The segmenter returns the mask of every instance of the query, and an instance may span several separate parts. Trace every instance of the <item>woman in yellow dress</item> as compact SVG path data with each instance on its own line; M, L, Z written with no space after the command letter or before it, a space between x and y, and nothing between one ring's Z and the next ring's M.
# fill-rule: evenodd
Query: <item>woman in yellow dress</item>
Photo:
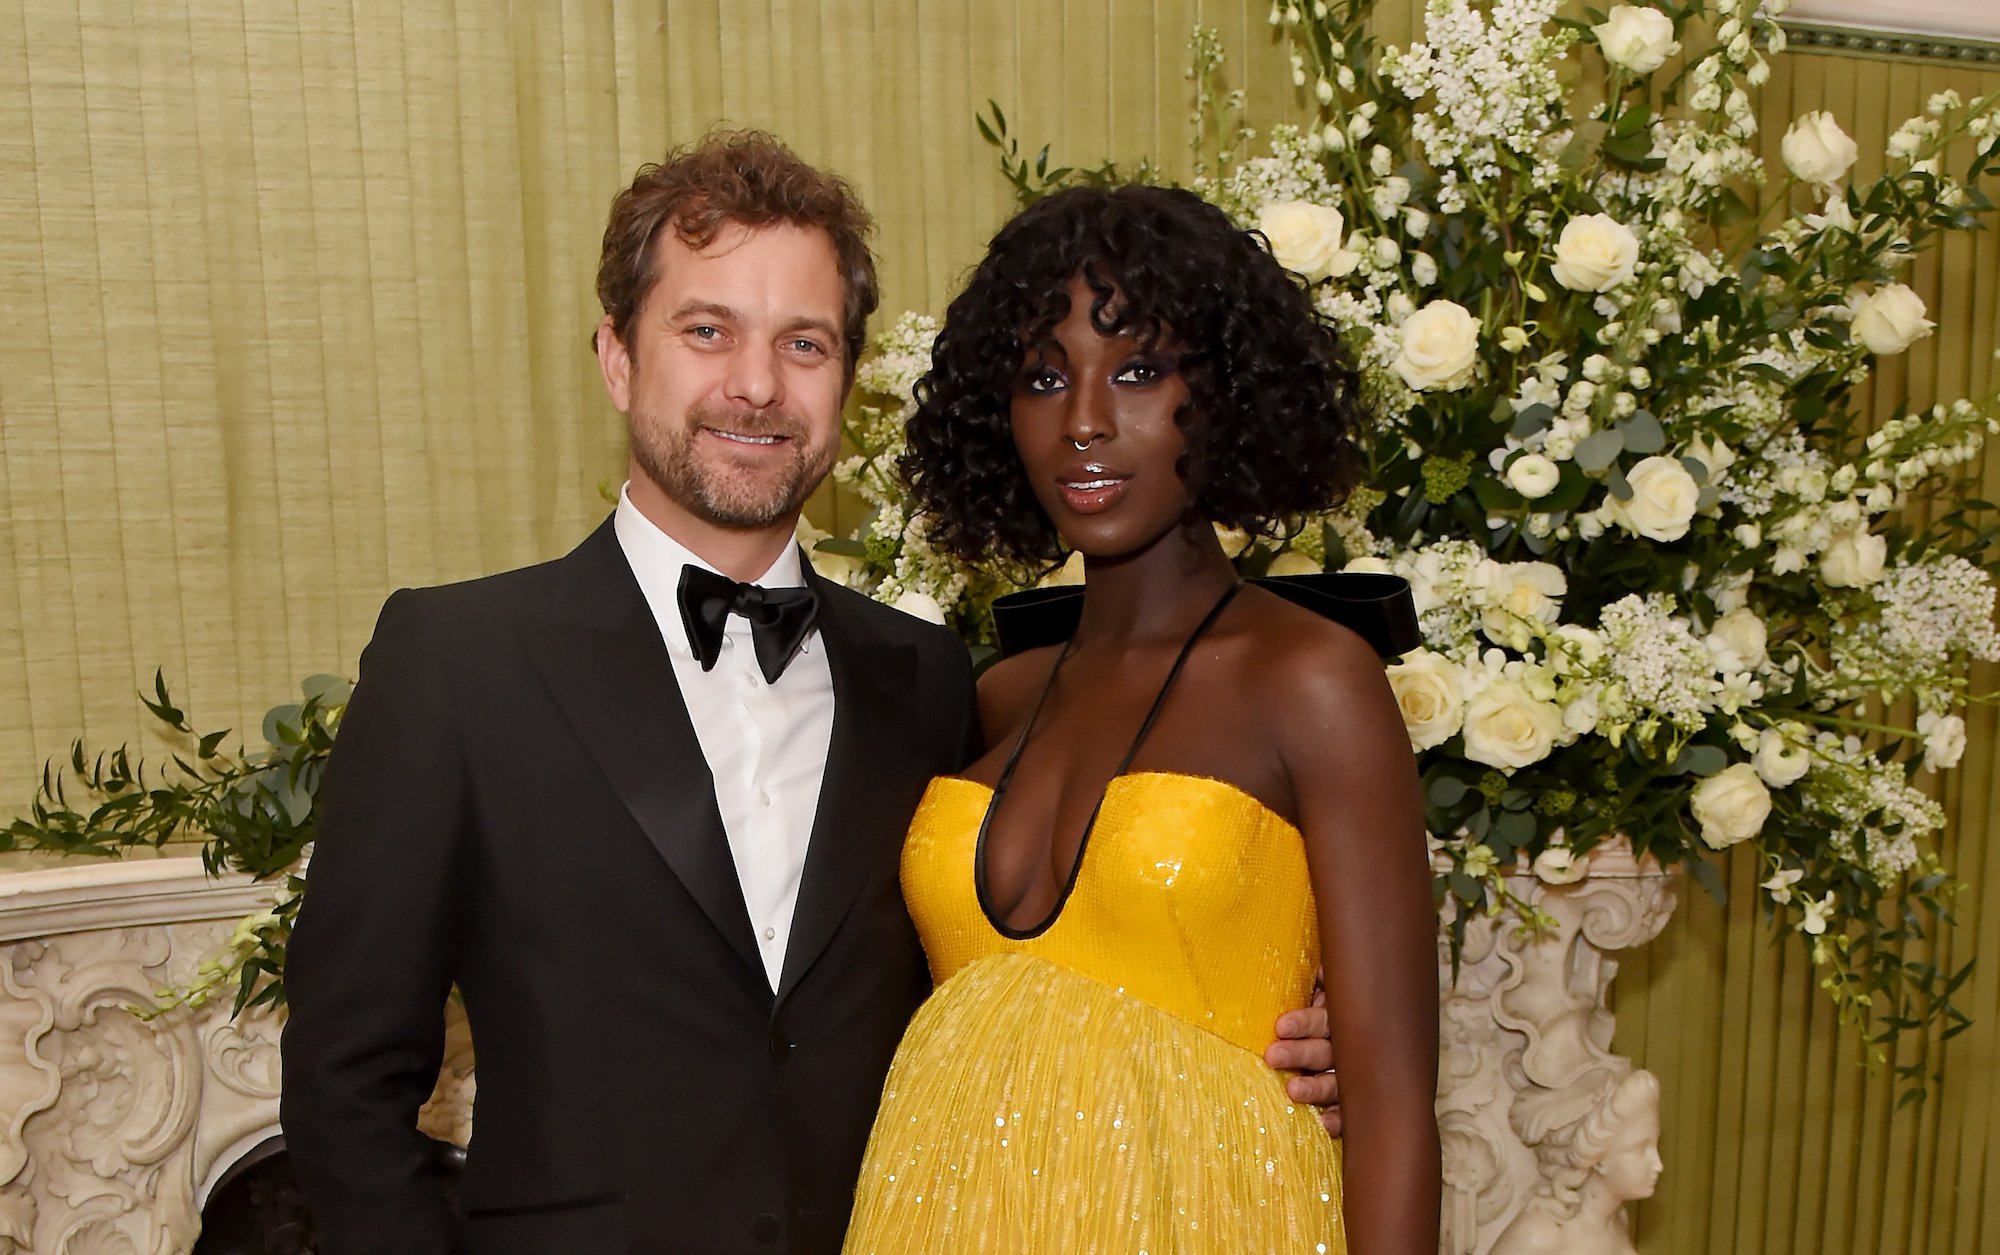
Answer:
M1035 615L1046 644L1012 653L980 681L986 752L961 775L932 781L904 846L901 882L938 986L912 1023L889 1076L860 1181L849 1253L1317 1252L1434 1255L1441 1169L1433 1107L1437 1052L1435 922L1414 759L1375 647L1307 592L1242 584L1217 529L1263 530L1335 504L1348 489L1357 385L1333 332L1260 240L1187 191L1075 188L1037 203L1004 228L949 313L918 395L903 470L938 547L964 560L1051 569L1067 550L1083 555L1085 587ZM1274 1018L1308 998L1320 968L1341 1089L1344 1140L1335 1143L1259 1055Z

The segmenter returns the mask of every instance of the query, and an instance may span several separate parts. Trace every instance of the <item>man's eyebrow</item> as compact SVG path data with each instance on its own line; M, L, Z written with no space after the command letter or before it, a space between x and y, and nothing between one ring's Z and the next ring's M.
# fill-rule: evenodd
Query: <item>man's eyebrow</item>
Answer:
M742 322L742 315L731 307L713 302L696 300L685 303L668 316L670 321L677 321L688 316L705 315L727 322Z
M804 330L813 330L822 333L837 345L842 343L844 338L840 330L831 323L824 319L809 317L799 317L786 322L781 329L781 334Z

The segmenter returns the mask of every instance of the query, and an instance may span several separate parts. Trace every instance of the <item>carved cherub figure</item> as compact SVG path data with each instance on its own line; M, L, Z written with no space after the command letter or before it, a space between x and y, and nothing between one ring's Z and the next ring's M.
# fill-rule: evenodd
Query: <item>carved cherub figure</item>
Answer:
M1606 1068L1595 1084L1579 1087L1589 1105L1578 1114L1576 1089L1525 1094L1517 1102L1513 1120L1523 1140L1533 1147L1545 1182L1501 1235L1490 1255L1636 1255L1623 1212L1624 1203L1652 1195L1662 1167L1657 1148L1660 1132L1658 1080L1647 1071Z

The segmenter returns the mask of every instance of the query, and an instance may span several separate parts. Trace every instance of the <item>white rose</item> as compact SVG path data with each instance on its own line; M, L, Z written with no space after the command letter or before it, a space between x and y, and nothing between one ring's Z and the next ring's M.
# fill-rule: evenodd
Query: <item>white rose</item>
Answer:
M1789 738L1778 729L1768 728L1761 732L1752 765L1761 779L1772 788L1782 788L1794 783L1805 775L1811 764L1811 754L1808 747Z
M1418 648L1386 668L1386 674L1404 720L1414 750L1424 750L1440 744L1459 731L1464 713L1463 684L1458 667L1447 658L1428 649Z
M1967 742L1966 726L1962 718L1956 715L1940 715L1928 713L1919 716L1916 729L1924 736L1924 767L1931 771L1948 770L1958 765L1963 755Z
M808 551L810 561L816 573L828 580L848 587L852 587L852 581L861 573L863 566L862 560L857 557L811 548Z
M1688 443L1686 454L1703 464L1708 471L1711 479L1735 463L1738 455L1719 437L1713 439L1698 437Z
M804 548L815 571L825 579L850 587L863 570L862 560L856 557L817 549L819 542L829 537L830 533L823 531L802 516L795 526L795 536L800 546Z
M1628 227L1605 214L1590 214L1571 219L1565 226L1557 242L1553 272L1555 279L1566 288L1575 291L1604 292L1632 278L1639 254L1638 239Z
M1841 179L1854 164L1858 156L1857 143L1844 132L1828 111L1813 111L1802 116L1788 129L1781 143L1781 154L1785 165L1795 177L1804 182L1816 184L1832 184Z
M1673 22L1658 10L1619 4L1610 10L1607 21L1592 28L1607 61L1636 73L1647 74L1659 68L1667 59L1680 51L1680 44L1674 39Z
M1423 550L1412 560L1407 560L1398 565L1396 573L1403 575L1410 582L1414 608L1420 617L1441 603L1439 585L1445 580L1443 557L1434 550Z
M1527 453L1517 458L1507 466L1505 473L1506 482L1523 497L1532 500L1545 496L1557 486L1560 478L1559 468L1548 458L1538 453Z
M1582 880L1587 873L1587 863L1566 846L1551 846L1533 860L1533 871L1537 878L1551 885L1563 885Z
M1464 307L1447 300L1432 301L1409 316L1400 329L1401 351L1394 363L1395 370L1413 390L1457 390L1473 380L1479 341L1479 323Z
M1843 588L1861 588L1878 582L1885 576L1886 542L1884 537L1870 533L1865 527L1857 526L1836 533L1831 543L1820 555L1820 574L1822 581L1830 587Z
M1655 541L1668 542L1680 539L1687 534L1700 497L1700 491L1692 476L1677 459L1655 455L1641 460L1626 476L1634 495L1627 501L1612 500L1613 518L1631 531Z
M1560 568L1548 563L1532 562L1501 564L1488 559L1482 562L1479 581L1485 593L1481 627L1490 640L1523 651L1533 636L1530 623L1554 624L1560 610L1558 599L1567 592L1566 578Z
M1360 260L1359 255L1342 247L1345 231L1344 218L1338 209L1295 200L1266 206L1259 214L1259 228L1269 242L1274 256L1281 265L1310 279L1344 276L1353 270Z
M1870 352L1880 356L1901 353L1917 340L1929 335L1936 324L1925 318L1926 308L1921 298L1906 285L1898 283L1882 287L1859 301L1855 306L1851 324L1851 335L1862 342Z
M1762 666L1767 656L1768 631L1763 621L1752 611L1743 606L1730 611L1715 622L1706 640L1707 648L1719 671L1726 673L1751 672Z
M1691 805L1694 817L1701 826L1700 838L1712 849L1724 849L1756 835L1761 829L1771 810L1771 795L1750 763L1737 763L1701 781L1692 792Z
M931 595L912 588L903 592L891 606L897 610L932 623L945 624L945 615L938 602Z
M1551 661L1565 668L1591 668L1601 661L1605 652L1604 640L1596 631L1578 624L1562 624L1551 632L1552 644L1549 657Z
M1269 565L1266 573L1272 576L1288 576L1320 573L1323 569L1322 564L1315 562L1304 554L1294 550L1288 550L1274 558Z
M1601 716L1601 690L1595 686L1577 695L1568 697L1563 709L1563 723L1565 731L1572 740L1589 734L1594 731Z
M1516 681L1502 679L1492 682L1469 703L1465 713L1463 730L1466 758L1508 771L1533 764L1547 756L1563 729L1563 713L1556 704L1535 699Z

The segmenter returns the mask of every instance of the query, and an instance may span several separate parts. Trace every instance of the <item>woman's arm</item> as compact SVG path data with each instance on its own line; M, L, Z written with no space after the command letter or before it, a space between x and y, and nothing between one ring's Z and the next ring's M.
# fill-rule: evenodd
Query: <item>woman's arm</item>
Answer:
M1439 1234L1441 1155L1434 1110L1438 1054L1437 931L1417 770L1406 730L1379 660L1360 638L1329 623L1295 635L1268 660L1274 670L1258 688L1269 697L1280 753L1294 789L1318 909L1326 1005L1344 1122L1346 1233L1353 1255L1435 1255Z

